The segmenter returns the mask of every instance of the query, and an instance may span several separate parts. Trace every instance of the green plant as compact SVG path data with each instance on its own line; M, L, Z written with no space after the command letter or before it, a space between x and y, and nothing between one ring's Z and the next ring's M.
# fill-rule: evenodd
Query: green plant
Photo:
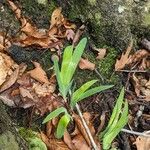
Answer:
M111 144L114 139L119 133L123 127L127 124L128 120L128 105L127 101L124 101L124 88L122 88L122 89L116 103L111 116L108 124L106 128L100 135L100 139L102 139L103 143L103 148L104 150L108 150L111 146Z
M66 103L69 92L71 89L73 81L73 76L80 60L83 52L86 45L87 39L85 38L83 38L76 47L74 51L73 50L73 46L69 46L65 48L62 62L61 69L59 69L58 61L57 57L54 57L53 60L54 64L54 68L56 75L57 80L59 88L59 91L63 98ZM70 101L70 106L72 109L76 106L77 102L78 102L92 95L104 90L108 89L112 87L112 85L108 85L96 87L89 89L93 84L97 82L97 80L91 80L84 84L78 89L74 92L72 93ZM58 116L63 113L64 114L60 119L57 127L56 136L57 138L61 138L63 135L71 119L71 117L67 111L66 108L62 107L60 108L58 108L52 112L44 119L43 123L45 123Z

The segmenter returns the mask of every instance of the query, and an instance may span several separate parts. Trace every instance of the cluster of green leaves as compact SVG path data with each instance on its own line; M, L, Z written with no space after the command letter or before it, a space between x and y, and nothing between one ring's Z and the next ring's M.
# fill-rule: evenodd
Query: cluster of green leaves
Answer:
M67 97L68 94L71 89L73 81L73 76L80 60L86 45L87 39L85 38L83 38L76 47L74 51L73 50L73 46L69 46L65 48L62 62L61 69L59 69L58 61L57 57L55 57L53 58L54 64L54 68L56 75L57 80L59 88L59 91L65 101L66 101ZM70 107L73 108L75 107L76 103L86 98L104 90L108 89L112 87L112 85L99 86L97 87L91 88L92 85L98 81L96 80L91 80L84 84L78 89L74 92L72 93L70 101ZM66 129L71 119L71 117L67 111L66 108L62 107L60 108L58 108L52 112L44 119L43 123L45 123L58 116L63 113L63 114L60 119L57 127L56 136L57 138L61 138L63 136Z
M114 108L110 119L108 124L106 128L100 135L100 139L102 139L103 143L103 148L104 150L108 150L111 146L111 144L114 139L125 125L127 124L128 120L128 105L127 101L124 101L124 88L122 88L122 89L116 103Z

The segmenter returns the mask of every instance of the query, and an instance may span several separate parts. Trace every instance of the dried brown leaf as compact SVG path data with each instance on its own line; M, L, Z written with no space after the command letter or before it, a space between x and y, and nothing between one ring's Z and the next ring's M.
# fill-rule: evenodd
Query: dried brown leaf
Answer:
M47 83L48 85L49 81L45 72L42 68L40 64L36 62L33 62L33 63L35 67L36 68L28 72L32 78L33 78L41 83Z
M79 116L75 114L73 114L73 117L78 128L78 129L81 133L88 144L90 146L91 146L91 142L84 127L81 120ZM94 135L93 128L93 127L89 120L87 119L88 120L85 119L90 130L92 135Z
M84 59L82 57L79 63L79 68L85 70L83 69L94 70L95 68L95 64L91 62L87 59Z
M10 75L9 79L4 82L0 89L0 92L2 92L7 89L11 87L17 80L19 73L19 67L17 67L15 71Z
M3 53L0 53L0 87L6 80L6 78L7 76L12 74L13 70L12 69L17 67L18 65L7 55Z
M137 148L137 150L150 150L150 138L139 136L138 136L135 143Z
M85 25L82 25L77 31L75 34L72 44L75 45L79 42L79 40L85 29Z
M130 58L131 59L129 59L127 64L131 64L134 63L139 62L144 58L150 56L150 53L147 51L143 49L141 50L139 50L134 53Z
M62 24L62 23L64 19L64 18L61 12L62 12L62 8L60 7L58 8L56 8L53 12L51 16L51 22L50 20L51 26L50 24L50 29L54 26L56 25L57 26L61 24Z
M76 135L73 139L72 141L75 146L77 150L83 150L81 149L86 150L91 150L91 149L88 145L85 140L85 138L82 138L84 137L80 134L78 135Z
M119 70L123 69L128 62L130 58L129 53L130 55L131 49L132 51L133 42L131 42L127 49L125 53L122 54L120 60L117 60L115 66L115 71L119 71Z
M41 132L39 136L40 136L42 140L46 145L49 150L70 150L66 144L61 140L55 139L57 138L53 139L49 139L45 134Z
M105 57L106 53L106 49L100 49L96 50L98 51L98 56L95 58L100 60L103 59Z
M66 131L65 131L63 139L67 146L72 150L76 150L75 145L74 145L70 136L68 132Z

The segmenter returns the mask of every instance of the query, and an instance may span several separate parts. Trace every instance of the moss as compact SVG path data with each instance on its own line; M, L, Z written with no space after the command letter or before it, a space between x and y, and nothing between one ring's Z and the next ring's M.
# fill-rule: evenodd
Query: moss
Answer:
M113 48L108 48L107 46L108 51L107 56L101 61L100 61L99 65L99 69L101 74L106 80L110 82L115 82L113 81L118 80L117 76L115 76L115 74L113 72L114 65L116 61L116 56L117 58L118 52Z
M47 4L47 5L40 4L36 1L38 0L29 0L23 1L25 0L20 0L20 1L22 8L23 12L27 17L28 15L30 19L31 18L32 21L40 28L48 28L49 26L49 22L51 15L53 11L57 6L56 7L56 3L55 1L51 1L48 3Z
M0 134L0 148L3 150L11 150L11 149L15 150L19 150L20 149L18 144L16 140L15 141L15 136L9 131L4 132L6 133Z

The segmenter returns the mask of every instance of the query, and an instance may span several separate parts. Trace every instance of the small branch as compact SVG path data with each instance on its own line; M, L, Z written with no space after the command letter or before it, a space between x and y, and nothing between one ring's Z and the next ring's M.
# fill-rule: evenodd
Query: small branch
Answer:
M99 73L97 69L94 69L95 73L99 76L102 81L103 83L104 81L104 79L100 73Z
M88 135L92 145L94 149L94 150L98 150L97 146L92 136L90 131L84 118L83 117L82 113L81 112L78 104L76 104L76 108L78 113L80 117L84 127Z
M118 70L118 72L123 72L136 73L144 73L149 71L147 70Z
M138 132L126 129L123 129L120 131L125 132L131 134L133 134L139 136L143 136L149 138L150 138L150 135L145 133Z

